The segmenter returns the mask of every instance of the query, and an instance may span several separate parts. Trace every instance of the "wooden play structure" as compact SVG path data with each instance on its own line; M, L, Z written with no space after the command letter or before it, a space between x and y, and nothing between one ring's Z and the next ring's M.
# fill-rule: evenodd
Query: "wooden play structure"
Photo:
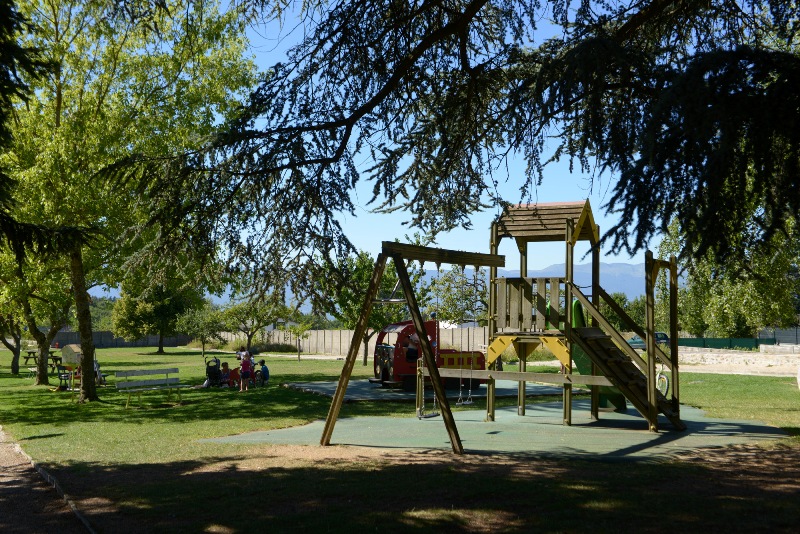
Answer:
M573 383L591 388L591 417L598 418L601 406L612 404L618 410L625 409L626 399L645 418L651 431L658 431L658 414L662 414L679 430L686 429L680 417L677 345L677 268L674 256L670 261L655 260L651 252L647 251L645 267L646 328L636 325L600 285L599 258L599 233L588 201L510 206L492 225L489 255L385 242L378 257L353 338L326 421L320 444L328 446L367 325L367 321L388 259L392 257L420 343L424 366L420 366L419 381L429 378L455 453L464 453L441 378L458 377L458 370L438 369L406 267L406 260L463 266L488 267L490 271L489 336L486 359L487 370L475 372L474 378L487 380L487 422L495 421L495 380L513 380L519 383L518 414L525 414L525 382L560 383L563 387L564 424L571 424ZM497 268L505 266L505 257L498 255L500 240L513 238L520 253L520 273L527 273L529 244L562 240L566 245L566 276L550 278L497 278ZM669 272L670 346L667 355L655 342L654 305L655 281L661 268ZM574 249L579 241L589 241L592 261L592 282L588 298L575 283L573 279ZM547 346L563 364L561 374L525 372L525 359L540 345ZM599 311L601 300L626 323L626 327L646 340L646 359L637 353ZM497 360L509 345L515 348L521 365L518 372L498 371ZM656 388L657 360L670 370L673 387L668 400Z

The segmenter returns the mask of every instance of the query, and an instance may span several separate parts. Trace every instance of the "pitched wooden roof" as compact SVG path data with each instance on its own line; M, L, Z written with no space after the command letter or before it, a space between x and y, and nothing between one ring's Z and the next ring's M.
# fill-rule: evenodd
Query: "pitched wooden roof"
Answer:
M572 241L589 240L594 246L599 240L599 231L594 221L589 200L585 201L554 203L522 204L508 207L496 221L497 225L498 238L511 237L520 242L541 242L564 241L566 234L567 220L573 220L576 234Z

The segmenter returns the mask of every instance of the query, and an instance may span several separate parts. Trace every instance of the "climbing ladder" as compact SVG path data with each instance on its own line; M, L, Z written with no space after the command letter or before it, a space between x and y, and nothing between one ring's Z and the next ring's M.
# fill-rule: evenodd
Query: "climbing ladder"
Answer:
M656 425L648 398L648 386L646 376L622 350L613 342L612 338L599 328L586 327L572 329L572 341L580 346L598 368L602 374L606 376L647 420L651 426ZM677 430L683 430L687 427L681 420L679 414L674 411L671 403L661 393L656 390L657 410L665 415Z
M657 428L657 417L659 412L664 414L677 430L685 430L686 426L681 420L677 409L652 384L648 388L648 380L643 370L648 365L632 348L627 353L619 347L627 346L621 336L599 311L577 287L572 287L572 294L583 307L596 321L600 327L571 328L571 340L582 348L601 373L607 377L647 420L652 430Z

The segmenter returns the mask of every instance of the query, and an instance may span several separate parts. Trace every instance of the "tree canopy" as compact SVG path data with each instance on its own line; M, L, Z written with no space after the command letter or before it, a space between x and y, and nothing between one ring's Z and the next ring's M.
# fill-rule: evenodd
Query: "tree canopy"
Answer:
M207 246L209 254L226 249L230 266L241 268L245 257L260 259L245 267L273 274L288 268L295 295L312 292L319 259L342 261L353 250L339 222L340 214L354 214L353 191L359 180L371 182L376 209L409 211L409 223L434 233L469 224L471 214L487 205L533 199L551 161L567 158L576 170L597 177L606 172L617 180L605 209L619 214L619 223L605 235L615 251L639 251L675 217L685 232L687 255L711 254L719 263L743 256L743 247L768 246L772 235L800 216L795 183L800 167L798 9L796 3L762 0L564 2L531 0L444 0L375 2L351 0L303 3L302 39L256 88L242 114L202 149L168 162L148 160L143 188L161 202L153 218L171 235ZM526 176L508 176L506 163L519 155L528 161ZM501 198L497 185L508 180L519 187L517 198ZM261 1L266 16L284 4Z
M254 65L243 56L246 44L240 12L214 1L160 0L153 2L109 2L100 0L58 1L32 0L19 4L19 19L8 50L36 51L35 59L48 70L10 67L19 78L20 89L11 92L13 142L0 157L0 163L14 181L15 215L20 222L6 234L14 236L14 251L20 266L19 277L27 277L32 288L34 273L27 272L43 258L24 263L23 253L56 250L68 253L46 259L58 271L69 272L81 339L83 368L91 368L94 355L87 288L101 283L117 284L128 275L159 266L162 272L188 270L186 255L148 254L147 244L159 231L137 232L136 222L146 216L131 199L137 191L98 178L96 171L134 151L160 157L201 145L200 139L214 129L236 107L243 88L254 84ZM81 400L96 398L93 382L82 382ZM19 228L41 229L39 234L48 237L43 246L36 233L25 239ZM161 282L159 275L149 277L155 286ZM44 233L51 226L58 230Z

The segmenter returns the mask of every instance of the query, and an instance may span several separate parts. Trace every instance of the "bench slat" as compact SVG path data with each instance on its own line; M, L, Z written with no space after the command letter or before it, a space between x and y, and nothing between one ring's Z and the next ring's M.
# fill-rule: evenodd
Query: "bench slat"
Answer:
M117 371L115 375L117 379L123 378L126 380L117 380L115 385L117 389L128 393L128 400L125 407L128 408L132 394L137 393L141 403L141 392L145 391L168 390L168 399L172 393L172 389L178 390L178 398L180 403L180 389L186 387L191 387L185 384L180 384L177 376L168 376L171 374L175 375L179 372L179 368L169 368L167 369L146 369ZM140 380L129 380L128 377L152 376L154 375L162 375L162 378L152 378Z
M126 389L138 387L161 386L170 386L174 384L178 384L180 379L177 377L168 377L170 378L125 381L119 382L116 385L118 389Z
M132 389L126 389L126 392L130 393L144 391L152 391L168 389L174 389L192 387L188 385L177 384L179 385L174 385L155 387L148 387Z
M170 368L168 369L154 369L136 370L132 370L116 371L114 375L118 378L122 377L124 378L134 376L156 375L159 374L165 375L166 374L174 374L179 372L179 368Z

